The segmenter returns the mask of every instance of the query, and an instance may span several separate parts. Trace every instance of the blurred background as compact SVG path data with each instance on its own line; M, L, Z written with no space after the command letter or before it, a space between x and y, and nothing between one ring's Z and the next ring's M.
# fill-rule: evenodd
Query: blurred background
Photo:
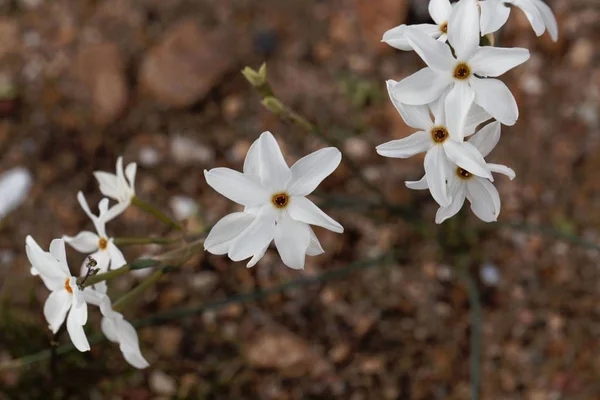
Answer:
M94 343L91 353L59 355L52 368L47 359L25 368L0 372L0 398L168 399L469 399L469 343L471 336L467 270L479 289L482 305L481 399L600 399L600 271L598 267L600 208L600 119L600 2L596 0L548 0L559 21L560 40L554 44L547 34L538 39L518 8L497 38L499 45L527 47L532 59L503 77L519 103L520 119L514 127L504 127L502 140L487 160L511 166L518 175L513 182L499 176L496 183L503 202L498 224L485 225L468 210L440 227L434 224L436 205L427 193L408 191L403 182L422 177L422 156L404 160L380 158L374 150L375 145L411 134L387 98L385 79L401 79L423 66L416 55L395 50L380 42L383 31L403 23L428 22L427 0L0 0L0 173L18 166L29 169L34 182L25 203L0 221L0 362L47 349L52 338L41 311L48 292L40 280L30 276L23 240L29 233L46 249L51 239L93 227L75 200L79 189L96 205L101 196L91 173L96 170L113 171L117 156L138 164L137 194L180 219L191 232L201 231L237 207L206 185L202 170L222 165L240 170L249 145L265 130L273 131L290 163L328 143L278 119L261 106L260 98L239 72L246 65L257 68L267 60L269 81L280 99L318 125L386 196L396 208L374 206L376 198L344 164L318 188L323 195L313 199L347 229L343 235L315 228L326 254L308 258L305 271L287 270L273 248L253 270L219 255L199 254L146 293L123 313L130 322L187 306L198 310L183 318L146 319L138 328L142 351L152 366L140 371L128 366L115 343ZM110 236L166 236L168 229L132 207L108 227ZM302 283L269 295L216 307L215 302L300 279ZM111 284L113 299L131 289L142 278L131 274ZM163 250L157 246L123 248L128 260ZM76 272L85 257L69 248L71 270ZM99 332L99 312L90 310L89 333ZM324 281L319 275L350 266L352 270Z

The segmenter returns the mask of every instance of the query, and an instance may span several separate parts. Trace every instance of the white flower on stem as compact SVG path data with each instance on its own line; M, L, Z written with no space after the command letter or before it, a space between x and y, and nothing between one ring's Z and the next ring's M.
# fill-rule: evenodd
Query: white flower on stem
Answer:
M88 303L99 307L103 317L101 323L101 329L107 339L114 343L118 343L121 351L126 361L133 366L140 369L146 368L150 365L141 353L138 336L136 330L129 322L125 320L122 314L112 309L112 304L110 298L105 294L92 289L88 287L83 291L85 298Z
M137 168L137 163L129 163L125 169L123 169L123 157L118 157L116 164L116 174L100 171L93 172L98 182L100 190L103 195L118 202L110 210L111 219L120 214L131 204L131 200L135 195L135 179Z
M455 5L448 26L448 40L456 56L447 45L435 40L419 31L411 30L406 31L407 39L413 48L428 66L399 82L394 88L393 94L396 99L404 104L421 105L433 102L446 94L445 105L448 126L455 133L458 140L463 137L463 129L467 114L474 101L496 119L506 125L513 125L518 118L518 109L515 99L506 85L501 80L488 78L499 76L529 59L529 50L520 48L479 47L479 13L475 0L462 0Z
M555 17L551 9L547 4L540 0L484 0L479 2L481 13L480 26L482 35L495 32L501 28L506 22L510 14L510 5L520 8L525 14L537 36L542 36L546 29L555 43L558 39L558 25Z
M222 195L237 203L245 206L244 212L230 214L218 222L211 231L205 243L205 249L214 254L227 254L233 261L240 261L252 257L247 266L253 266L264 254L269 245L273 240L284 263L289 267L295 269L303 269L306 255L322 254L323 250L308 224L317 225L338 233L343 233L343 227L306 198L318 185L322 181L336 169L341 159L341 153L334 147L325 148L304 157L289 168L273 135L269 132L264 132L251 148L244 164L244 173L225 168L216 168L205 172L207 183Z
M65 245L62 239L55 239L51 242L49 252L43 251L31 236L26 237L26 253L31 264L31 273L41 277L45 285L51 292L44 305L43 312L51 331L56 334L66 318L67 321L67 330L74 345L79 351L89 351L90 347L83 328L87 321L88 315L87 305L83 295L77 285L77 278L71 275L66 259Z
M413 49L406 38L405 33L405 29L415 29L420 31L441 42L447 42L447 33L448 23L453 7L449 0L430 0L428 7L429 13L435 24L420 24L408 25L402 24L385 32L382 38L382 41L397 49L407 51Z
M125 265L126 261L122 253L113 242L113 238L109 238L106 233L105 224L115 215L110 215L108 207L108 199L102 199L99 204L99 215L97 216L92 213L82 192L78 192L77 198L81 206L84 211L92 221L97 232L83 231L73 237L64 235L64 240L72 247L76 250L84 254L88 254L97 262L96 267L102 272L106 272L109 268L113 269L117 269ZM95 288L104 291L106 286L106 282L100 282ZM87 274L86 259L82 267L82 275Z
M416 106L405 105L397 101L392 94L395 82L391 80L387 82L388 92L393 103L407 125L419 130L415 133L405 138L391 141L377 146L377 151L381 156L397 158L407 158L422 152L426 152L424 164L427 180L432 196L442 206L451 205L452 199L447 190L446 182L448 178L448 170L444 167L449 160L481 177L493 179L491 174L481 154L472 144L454 139L456 135L447 124L443 104L432 107L433 121L430 115L430 107L426 105ZM466 126L463 130L468 134L472 134L479 123L489 119L489 115L473 104Z
M490 180L476 176L467 170L448 162L444 167L448 172L448 190L452 200L451 204L445 207L440 207L436 215L436 223L440 224L457 213L462 207L466 198L470 201L472 210L476 216L485 222L495 222L500 212L501 201L497 190ZM480 131L473 135L469 141L484 157L490 153L499 141L501 125L497 121L483 127ZM491 172L504 174L512 180L516 176L513 170L503 165L488 163L487 166ZM428 189L427 175L420 180L412 182L405 182L408 188L416 190Z

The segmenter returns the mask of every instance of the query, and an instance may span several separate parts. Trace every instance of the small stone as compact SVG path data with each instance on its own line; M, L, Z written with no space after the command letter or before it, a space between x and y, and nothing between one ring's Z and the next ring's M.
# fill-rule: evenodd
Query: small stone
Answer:
M171 28L157 45L149 50L142 62L140 76L140 82L143 88L153 95L159 103L169 107L183 108L195 103L204 97L232 67L233 58L224 37L217 33L201 30L193 19L185 19L177 25Z
M568 56L570 60L572 65L577 68L583 68L588 66L594 54L595 47L593 42L586 38L580 38L573 44Z
M196 274L189 280L191 288L196 292L199 292L203 294L207 294L213 291L216 287L219 281L219 278L217 274L211 271L203 271Z
M197 212L198 207L197 202L193 199L189 197L185 196L172 196L169 202L170 206L176 219L180 221L186 220L192 216Z
M496 286L500 281L500 273L498 269L495 265L487 263L489 264L484 264L481 268L480 272L480 276L483 283L489 286Z
M158 353L164 356L171 357L175 356L178 352L180 347L183 336L183 331L181 328L168 326L163 326L158 329L158 339L156 342L156 349Z
M171 155L176 162L183 165L188 164L209 164L213 162L215 155L214 150L187 136L176 135L171 141Z
M328 356L331 361L335 363L339 363L343 362L347 360L350 354L350 348L347 344L343 343L344 344L339 344L334 347L329 351Z
M165 373L161 371L154 371L150 376L149 381L151 390L155 393L160 395L169 396L173 396L176 391L176 383L174 379Z
M150 168L156 166L160 162L161 158L160 153L154 148L149 146L145 146L140 148L139 153L139 161L142 166Z

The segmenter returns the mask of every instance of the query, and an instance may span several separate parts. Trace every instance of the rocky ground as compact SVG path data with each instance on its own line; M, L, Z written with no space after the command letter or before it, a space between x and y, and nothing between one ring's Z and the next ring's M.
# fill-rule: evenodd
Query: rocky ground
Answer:
M483 399L592 399L600 397L600 276L598 251L600 215L599 145L600 63L600 4L595 0L548 0L559 18L560 42L535 37L522 13L516 9L499 39L500 45L528 47L533 54L529 62L504 76L520 105L519 123L503 130L503 139L489 159L515 168L517 180L497 179L503 203L499 224L484 225L468 212L438 228L434 223L435 203L427 194L408 191L402 182L422 176L422 158L387 160L374 153L374 145L411 133L387 99L385 79L401 79L421 67L416 55L397 51L379 42L383 31L404 22L424 22L428 14L423 0L260 0L0 0L0 171L23 165L34 174L34 184L27 202L0 223L0 362L48 348L51 337L41 311L47 292L40 281L30 276L23 238L30 233L45 246L53 238L92 227L75 200L76 191L83 190L93 203L101 197L91 172L112 169L118 155L139 163L137 194L185 220L189 231L199 231L235 208L206 185L202 170L221 165L240 169L247 147L266 129L276 134L290 162L327 144L278 119L260 106L259 98L239 72L246 65L257 67L266 59L271 83L278 96L343 144L344 154L360 165L368 179L409 214L362 206L374 197L343 164L321 187L323 208L347 228L343 236L317 229L327 254L308 258L305 271L287 270L272 249L252 271L223 257L200 254L146 293L124 316L133 321L176 308L193 307L297 279L309 278L361 260L383 257L377 264L325 282L293 288L255 300L205 310L184 318L158 321L139 329L142 350L152 365L144 371L134 370L123 360L117 346L105 342L93 345L91 353L59 356L52 365L47 361L0 374L0 398L146 399L151 398L264 399L469 399L469 308L467 286L456 267L459 262L476 278L483 302L483 347L480 373ZM113 236L168 235L166 228L132 208L109 227ZM127 276L112 285L114 296L127 292L141 277ZM162 251L158 246L125 249L127 259ZM99 315L90 313L90 333L99 330ZM84 257L70 250L70 265L79 265Z

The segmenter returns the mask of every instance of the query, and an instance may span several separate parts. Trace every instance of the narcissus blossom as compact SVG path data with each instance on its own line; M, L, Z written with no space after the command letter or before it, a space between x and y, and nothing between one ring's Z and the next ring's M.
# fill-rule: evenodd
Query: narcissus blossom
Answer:
M116 174L100 171L93 172L98 182L100 190L103 195L118 202L111 209L111 214L113 217L122 213L131 203L132 198L135 196L135 180L137 168L137 163L132 163L128 164L124 171L123 166L123 157L118 157L116 164Z
M411 46L428 66L399 82L393 89L393 95L401 103L413 105L429 104L446 95L445 102L447 126L461 138L467 114L473 102L479 105L500 122L506 125L513 125L519 116L516 102L508 87L498 79L492 79L521 64L529 58L529 50L520 48L479 47L479 11L475 0L462 0L455 5L448 26L448 40L455 53L447 45L436 40L417 30L406 30L406 36Z
M442 102L432 108L433 120L430 114L430 107L426 105L418 106L405 105L397 101L392 94L395 82L391 80L387 82L389 97L407 125L419 130L415 133L405 138L391 141L377 146L377 152L383 156L397 158L407 158L426 150L424 165L428 184L432 195L441 206L449 206L453 200L448 194L446 185L448 170L444 167L449 161L471 171L478 176L491 179L492 176L481 154L472 144L462 141L462 138L455 139L456 135L447 124L444 109ZM470 113L467 126L463 130L472 135L478 124L490 118L482 109L474 105Z
M76 282L77 278L71 275L67 264L65 246L62 239L55 239L51 242L49 252L43 251L31 236L26 237L26 253L31 264L31 274L40 276L46 286L51 292L44 305L43 312L51 331L56 334L66 318L67 321L67 330L74 345L79 351L89 351L90 347L83 326L87 323L88 313L86 301Z
M495 32L505 24L510 14L510 5L520 8L525 14L537 36L541 36L547 30L554 42L558 41L558 25L555 17L549 6L541 0L485 0L479 2L481 13L480 27L482 35Z
M102 272L106 272L109 268L116 269L125 265L126 261L122 253L113 242L113 238L108 237L105 225L115 215L111 215L108 206L108 199L102 199L99 204L99 215L97 216L92 213L82 192L78 192L77 198L81 206L84 211L92 221L97 232L83 231L74 237L68 236L64 236L64 240L72 247L79 252L90 255L97 263L96 267ZM105 283L101 282L100 284L96 285L96 289L100 290L105 287ZM82 268L82 275L86 272L86 260Z
M244 164L244 173L225 168L215 168L204 173L208 184L221 194L233 201L244 206L244 212L229 214L214 226L206 240L205 245L206 250L215 254L227 254L233 261L240 261L252 257L247 266L254 266L264 254L269 245L273 240L284 263L291 268L300 269L304 268L305 255L321 254L323 250L309 224L320 226L335 232L342 233L344 228L305 197L315 190L319 183L334 171L340 163L341 153L335 148L324 148L301 159L290 168L285 161L276 140L270 132L264 132L252 146Z

